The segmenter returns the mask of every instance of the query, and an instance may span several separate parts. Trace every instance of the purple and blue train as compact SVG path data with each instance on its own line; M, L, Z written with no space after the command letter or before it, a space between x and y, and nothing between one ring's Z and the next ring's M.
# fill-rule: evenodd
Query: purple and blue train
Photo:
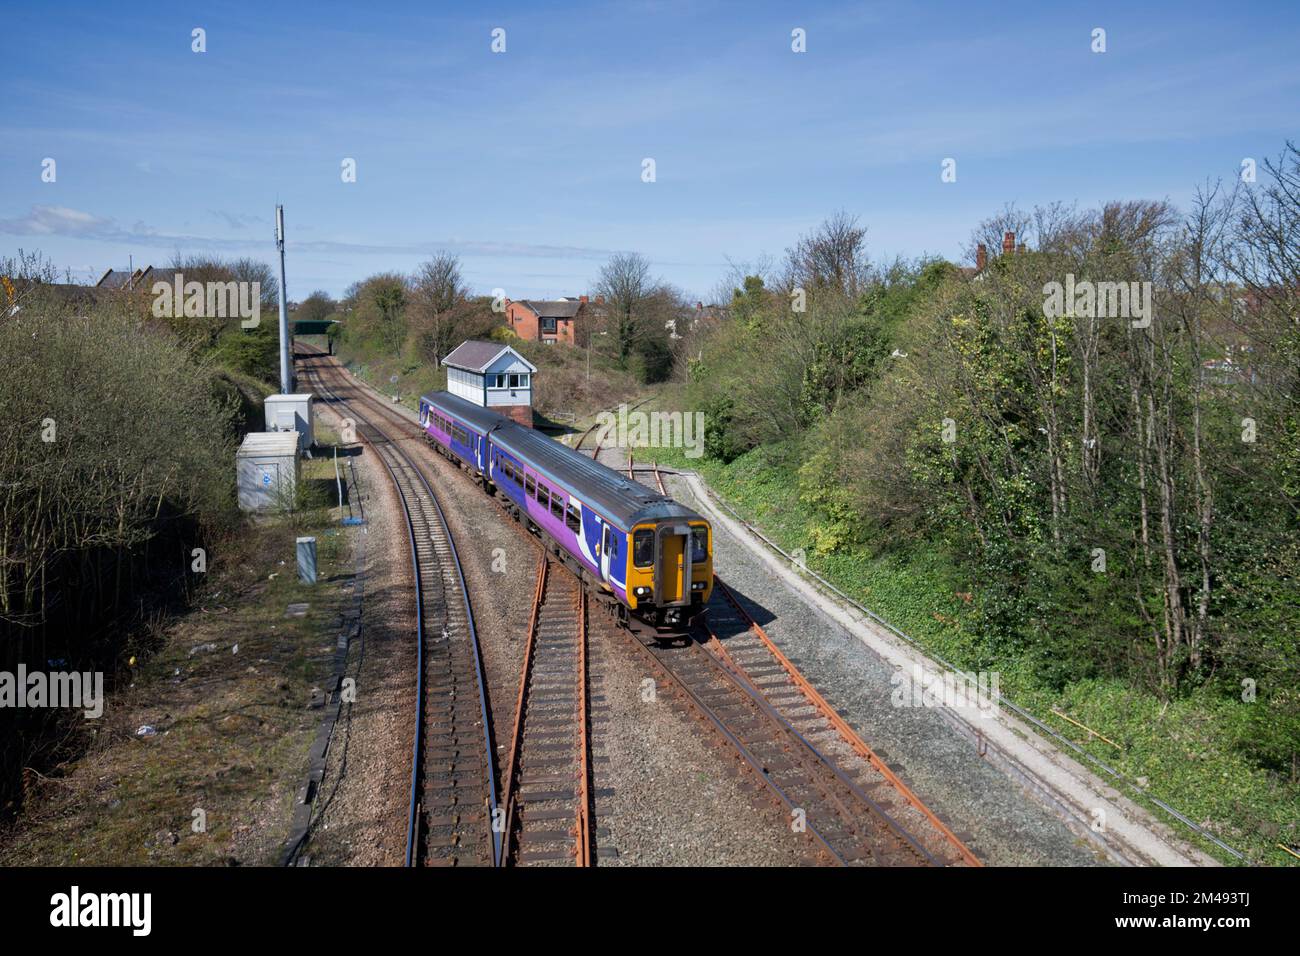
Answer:
M711 527L701 515L580 453L492 411L445 392L434 392L421 397L419 421L431 445L466 469L488 492L503 498L510 513L543 541L603 599L625 624L639 631L651 631L660 640L682 637L707 605L713 582Z

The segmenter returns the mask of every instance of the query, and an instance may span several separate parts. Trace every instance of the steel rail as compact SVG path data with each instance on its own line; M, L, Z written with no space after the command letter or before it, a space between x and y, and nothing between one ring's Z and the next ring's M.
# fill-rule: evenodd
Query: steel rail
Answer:
M629 631L621 629L631 643L642 651L674 684L725 740L730 743L741 759L791 813L801 809L767 770L762 761L736 734L731 731L713 709L650 647ZM821 847L837 865L848 866L848 861L831 844L812 821L805 820L806 831Z
M868 761L913 807L919 811L958 852L960 856L973 866L983 865L965 845L875 753L812 685L743 607L737 598L715 572L713 578L715 586L783 668L794 684L858 755ZM816 748L775 709L732 656L706 620L712 650L727 664L725 669L758 704L764 708L806 747L835 772L854 794L880 816L895 833L933 864L939 863L892 815L866 794L836 765ZM667 489L657 462L652 462L651 469L659 491L667 496ZM633 465L629 456L629 476L633 475Z
M505 809L503 829L503 851L496 862L498 868L507 865L513 839L513 827L516 805L515 782L522 745L525 705L539 625L540 614L550 561L544 552L539 563L521 673L520 685L517 697L510 747L503 785L502 798L505 802Z
M709 652L709 657L719 668L744 693L751 697L762 712L779 726L811 754L816 763L825 767L892 832L899 841L931 865L938 866L940 862L920 844L918 840L876 801L866 794L831 758L824 754L784 717L773 706L726 650L711 627L706 623L711 645L723 659ZM847 821L854 819L853 813L837 799L837 805Z
M523 769L522 760L526 747L528 702L538 655L542 609L547 600L551 560L546 552L539 548L539 563L528 629L502 796L505 806L504 847L499 866L510 865L516 846L515 832L521 807L518 792ZM578 866L593 866L593 834L591 804L590 740L588 731L587 658L587 608L586 593L580 581L576 581L575 633L576 717L577 726L575 762L576 788L573 831L574 840L573 855Z
M858 756L867 761L915 809L921 813L963 860L972 866L983 866L982 862L965 844L897 775L824 698L772 640L721 579L715 573L714 583L719 592L760 640L804 697L831 725ZM729 653L714 635L720 652L730 658Z
M579 866L587 867L593 865L593 840L590 744L588 729L589 711L587 662L588 658L587 631L588 600L585 587L579 581L578 636L578 673L579 771L578 804L575 822L577 830L577 861Z
M488 793L486 805L494 865L498 865L502 853L501 836L496 830L497 809L493 743L481 653L472 609L459 556L440 502L424 474L381 428L354 408L353 404L327 385L320 370L314 367L308 372L334 403L339 404L383 437L385 449L414 475L434 509L440 523L463 599L469 643L472 651L484 737L484 754ZM423 740L424 673L425 665L422 576L416 551L416 535L407 499L395 470L381 451L377 456L388 472L401 501L411 541L413 566L416 582L417 608L417 709L405 865L413 867L415 848L418 838L416 830L419 808L419 783L423 766L421 755ZM367 442L379 452L381 446L367 437Z

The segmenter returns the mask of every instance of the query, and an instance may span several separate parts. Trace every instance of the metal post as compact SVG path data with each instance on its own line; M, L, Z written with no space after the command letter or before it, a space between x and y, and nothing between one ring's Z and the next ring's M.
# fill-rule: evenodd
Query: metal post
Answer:
M293 393L292 368L290 362L290 344L287 319L287 295L285 275L285 250L283 206L276 204L276 242L279 253L280 263L279 304L279 325L281 394L289 394Z
M315 537L308 536L296 538L296 554L298 575L300 582L307 584L315 584L317 580L317 543Z

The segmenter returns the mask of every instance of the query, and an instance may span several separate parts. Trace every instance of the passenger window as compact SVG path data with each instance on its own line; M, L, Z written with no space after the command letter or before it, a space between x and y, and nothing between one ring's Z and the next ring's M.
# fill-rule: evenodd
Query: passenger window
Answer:
M548 489L544 486L539 484L537 490L537 500L543 511L548 507Z
M654 532L650 530L641 530L634 533L633 546L633 562L636 567L644 568L652 566L654 558Z
M565 513L564 502L561 496L553 494L551 498L550 506L552 515L558 519L563 519Z
M576 533L580 532L581 526L580 508L571 502L570 502L566 519L566 524L570 530Z
M525 475L525 484L526 494L530 497L536 498L536 485L533 476L529 475Z

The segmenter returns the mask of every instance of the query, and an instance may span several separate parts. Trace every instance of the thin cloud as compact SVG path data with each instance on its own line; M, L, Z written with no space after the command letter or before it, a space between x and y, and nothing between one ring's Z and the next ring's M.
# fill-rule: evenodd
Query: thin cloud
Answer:
M32 206L26 216L0 220L0 234L19 236L56 236L102 242L114 242L154 248L202 247L227 250L264 249L270 242L264 239L223 238L162 232L139 222L127 229L113 219L66 207L37 204ZM582 259L605 259L618 250L543 244L450 239L403 243L362 243L326 240L288 243L289 247L302 252L335 253L358 255L426 255L436 250L444 250L465 256L504 256L528 258ZM246 221L255 221L257 217L248 217Z

